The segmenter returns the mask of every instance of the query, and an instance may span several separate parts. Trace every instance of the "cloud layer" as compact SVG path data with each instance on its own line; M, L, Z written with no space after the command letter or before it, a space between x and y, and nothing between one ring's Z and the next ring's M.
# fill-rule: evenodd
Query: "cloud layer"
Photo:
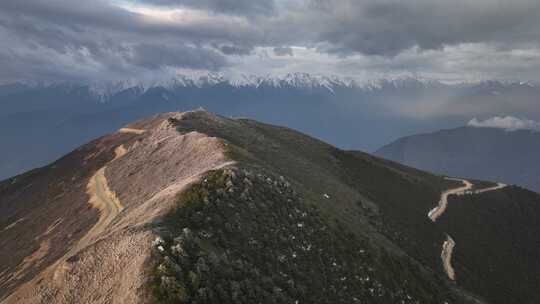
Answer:
M65 0L2 0L0 4L0 61L0 83L26 79L39 80L98 80L137 77L141 78L171 75L181 70L216 71L235 74L254 71L259 74L313 71L359 77L369 77L375 75L417 74L442 80L505 79L540 80L540 2L536 0L466 0L444 1L422 0L399 1L395 0L120 0L81 0L76 2Z
M517 118L512 116L508 116L502 117L496 116L482 121L474 118L468 122L468 126L475 127L480 127L495 128L504 129L509 131L522 130L531 130L540 131L540 122L532 120L524 119Z
M172 7L188 7L206 10L209 10L216 13L223 13L227 14L248 16L251 15L268 15L274 13L275 9L275 4L273 0L145 0L141 1L151 4Z

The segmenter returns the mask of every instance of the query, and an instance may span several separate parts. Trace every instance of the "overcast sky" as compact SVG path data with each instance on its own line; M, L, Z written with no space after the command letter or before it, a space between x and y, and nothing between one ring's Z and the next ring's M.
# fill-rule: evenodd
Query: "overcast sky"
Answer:
M217 72L234 77L244 73L260 75L299 72L348 76L362 80L391 76L411 75L447 81L466 81L487 79L540 81L540 0L395 0L108 0L0 0L0 83L22 80L60 80L93 81L135 78L140 80L168 77L177 73L190 74Z

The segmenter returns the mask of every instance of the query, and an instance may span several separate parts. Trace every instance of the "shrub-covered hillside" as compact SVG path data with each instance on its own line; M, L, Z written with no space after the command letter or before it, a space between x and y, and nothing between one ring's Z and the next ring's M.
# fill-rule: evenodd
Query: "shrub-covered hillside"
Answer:
M154 241L156 264L152 288L156 301L162 303L442 303L453 300L452 296L432 274L428 274L404 256L392 254L385 249L375 245L367 238L359 237L338 222L325 217L315 205L303 198L285 178L265 175L247 170L220 170L209 174L204 180L179 196L177 209L166 218L164 238Z
M437 201L441 190L454 185L443 178L375 158L363 153L342 151L322 142L289 129L267 125L249 120L224 118L201 111L185 113L180 120L170 119L180 133L201 132L224 140L230 157L237 162L234 168L214 172L179 197L176 211L168 216L162 227L162 239L155 244L156 265L152 287L156 300L164 302L193 303L255 303L254 298L263 303L400 303L476 303L467 294L447 281L441 267L440 250L445 234L429 221L426 215Z

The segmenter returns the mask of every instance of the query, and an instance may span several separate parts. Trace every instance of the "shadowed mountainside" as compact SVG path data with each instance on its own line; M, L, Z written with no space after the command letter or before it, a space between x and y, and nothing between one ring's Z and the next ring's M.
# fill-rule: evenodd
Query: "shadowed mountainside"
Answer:
M421 169L441 174L497 181L513 184L517 184L535 191L540 191L540 158L538 152L540 148L540 132L525 130L508 131L494 128L462 127L457 129L444 130L428 134L415 135L402 138L379 149L375 155Z
M540 196L536 193L515 186L511 186L497 191L465 196L451 196L447 212L437 223L457 241L457 247L453 260L461 284L468 289L473 290L487 298L493 297L493 303L536 303L540 302L540 297L536 291L540 283L540 255L539 251L540 237L540 220L538 216L540 212ZM476 280L475 277L483 277L483 280Z

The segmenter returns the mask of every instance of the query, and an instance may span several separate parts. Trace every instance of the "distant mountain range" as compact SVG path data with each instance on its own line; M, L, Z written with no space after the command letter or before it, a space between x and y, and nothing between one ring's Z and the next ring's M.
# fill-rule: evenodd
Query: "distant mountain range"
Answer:
M499 128L479 127L473 127L469 126L410 136L399 139L379 149L375 154L382 157L424 170L441 174L499 181L507 183L520 185L536 191L540 191L540 132L532 130L507 130Z
M373 90L385 87L394 87L392 88L427 86L437 84L443 86L441 82L409 77L405 77L390 79L381 79L363 82L355 81L354 79L336 76L315 75L307 73L292 73L281 76L270 76L242 75L237 78L227 78L218 74L209 73L203 76L195 76L179 75L169 79L152 81L130 80L107 82L82 83L78 82L37 82L33 81L21 82L4 86L7 88L11 87L12 92L23 88L41 88L54 87L69 90L87 88L95 97L106 101L118 93L130 89L135 89L141 93L152 88L159 87L170 90L188 87L206 88L218 85L240 88L257 88L261 87L274 88L282 88L286 87L307 89L324 88L332 92L335 88L346 87L367 90Z
M54 88L66 91L79 90L86 90L95 98L107 102L120 92L128 90L142 94L150 89L159 87L168 90L173 90L190 87L205 88L220 86L227 86L239 88L288 88L311 89L325 89L331 92L345 88L352 88L362 91L369 91L395 89L457 88L466 89L492 89L492 95L500 94L496 89L523 88L540 88L540 85L532 82L514 81L482 81L478 82L447 84L440 81L412 77L408 76L404 77L386 78L364 81L358 81L351 78L335 76L314 75L307 73L292 73L281 76L270 76L242 75L237 78L231 79L218 74L209 73L203 76L194 76L178 75L173 78L157 81L125 80L121 81L84 83L78 82L21 82L0 86L4 92L10 93L26 89L37 89Z
M343 148L359 149L371 151L396 138L423 130L437 129L463 123L463 119L470 119L467 107L494 102L535 102L540 93L540 87L527 82L497 82L491 81L476 83L452 84L413 78L385 79L361 83L348 79L298 73L277 77L244 76L234 80L228 80L218 75L210 74L200 77L179 76L166 81L154 82L127 81L96 83L21 83L0 86L0 179L43 165L76 148L87 141L112 131L131 121L160 112L183 111L201 107L226 116L243 117L252 117L265 122L292 127ZM449 111L447 116L411 117L418 114L413 104L440 100L466 108L465 114Z

